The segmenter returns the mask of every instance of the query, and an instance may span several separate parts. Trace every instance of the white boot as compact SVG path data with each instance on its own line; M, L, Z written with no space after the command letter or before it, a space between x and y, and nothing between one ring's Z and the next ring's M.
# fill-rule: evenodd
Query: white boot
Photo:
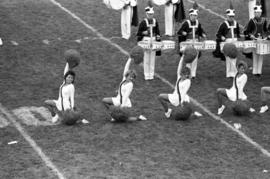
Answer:
M138 117L140 120L147 120L147 118L145 116L141 115Z
M263 106L260 108L260 113L264 113L269 109L267 105Z
M52 123L56 123L59 119L59 117L57 113L53 118L52 116Z
M218 109L218 113L216 114L221 115L222 114L225 108L225 106L223 105L219 108Z
M171 116L172 110L173 109L168 108L168 111L166 112L165 113L166 118L169 118Z

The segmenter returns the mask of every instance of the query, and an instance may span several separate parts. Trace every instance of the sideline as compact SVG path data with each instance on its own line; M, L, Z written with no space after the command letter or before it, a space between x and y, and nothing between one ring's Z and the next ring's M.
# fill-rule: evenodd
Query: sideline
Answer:
M265 149L260 145L253 140L241 131L235 128L223 119L210 111L197 101L191 97L190 97L192 102L199 107L206 113L214 119L221 122L223 124L230 129L235 132L239 135L246 141L259 150L265 155L270 158L270 152ZM58 2L54 0L50 0L50 1L61 9L66 12L75 19L82 23L84 26L92 31L97 34L98 37L103 40L107 42L111 45L116 48L121 52L126 55L129 55L129 53L122 48L122 47L105 37L93 27L88 24L75 14L71 12L71 11L64 7ZM155 76L168 85L173 88L174 88L174 85L173 85L167 80L156 73L155 72ZM191 1L189 2L193 2L195 1Z
M21 125L21 124L17 122L14 116L8 110L4 108L4 107L0 102L0 112L4 114L7 118L15 127L34 150L40 157L43 160L47 167L48 167L56 174L59 179L66 179L64 176L57 167L53 163L50 159L42 150L37 144L30 136Z

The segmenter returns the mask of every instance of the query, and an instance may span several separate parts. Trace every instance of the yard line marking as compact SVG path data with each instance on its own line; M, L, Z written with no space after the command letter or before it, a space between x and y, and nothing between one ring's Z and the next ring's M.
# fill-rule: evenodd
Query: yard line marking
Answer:
M7 118L15 127L20 133L24 138L36 152L39 155L46 165L48 167L57 175L59 179L66 179L64 176L57 167L53 163L50 159L50 158L46 156L46 155L42 150L37 144L25 130L21 125L21 124L17 122L14 116L8 110L4 108L4 107L0 102L0 112L4 114Z
M204 6L198 3L197 3L199 7L200 7L204 10L208 12L209 12L209 13L221 18L222 19L226 20L227 18L224 16L211 10L212 9L207 8ZM195 1L191 0L186 0L189 2L193 4ZM239 25L240 28L244 28L244 26L240 24Z
M259 150L268 157L270 157L270 152L265 149L260 145L254 141L249 137L245 134L239 130L236 129L231 125L220 117L216 115L210 111L197 101L191 97L190 97L192 102L199 107L206 113L214 119L218 121L219 121L230 129L237 133L239 135L249 143ZM79 17L75 14L73 13L69 10L64 7L59 3L54 0L50 0L52 3L56 5L64 11L80 22L86 27L95 33L103 40L107 42L114 47L115 47L121 52L126 55L129 55L129 53L122 48L122 47L108 39L109 38L105 38L100 32L99 33L96 29L85 22ZM166 84L167 84L172 88L174 89L174 85L172 84L167 80L159 75L160 74L155 73L155 76L160 79L160 80Z
M61 9L66 12L75 19L82 24L87 28L91 30L92 32L96 33L97 36L101 39L109 43L110 44L112 44L111 40L105 37L99 32L94 28L88 24L75 14L73 13L69 10L61 5L62 4L54 0L50 0L50 1ZM115 47L119 50L124 54L128 56L129 56L129 53L126 51L121 47L117 44L112 45Z

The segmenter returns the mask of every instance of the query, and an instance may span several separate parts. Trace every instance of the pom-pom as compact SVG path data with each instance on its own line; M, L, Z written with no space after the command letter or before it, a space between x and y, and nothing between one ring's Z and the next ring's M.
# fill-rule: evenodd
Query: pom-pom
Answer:
M232 108L235 114L235 115L239 116L243 116L249 114L250 105L248 101L246 100L238 100L236 101L235 101Z
M174 119L176 120L180 120L184 121L189 119L192 113L192 108L189 103L184 103L183 106L182 106L176 110L175 114L174 115Z
M183 59L185 63L192 63L195 59L196 57L198 52L197 51L193 46L187 46L184 51L183 54L184 55Z
M119 122L119 123L128 121L128 119L130 116L129 110L126 108L118 107L114 106L112 107L111 108L111 114L110 112L111 117L116 121L114 122Z
M65 51L64 56L66 61L69 65L70 68L73 68L79 65L81 57L80 56L79 52L77 50L73 49L68 49L70 50Z
M236 45L232 43L225 43L223 49L223 51L224 55L234 59L235 58L237 57L238 53Z
M134 63L137 64L141 64L139 63L143 62L144 54L143 48L139 46L136 46L132 48L130 55L130 57L134 59Z
M61 119L62 124L68 125L72 125L76 124L76 123L81 117L80 113L78 112L80 111L69 110L65 110L67 111L63 111L60 113L60 117L62 120Z

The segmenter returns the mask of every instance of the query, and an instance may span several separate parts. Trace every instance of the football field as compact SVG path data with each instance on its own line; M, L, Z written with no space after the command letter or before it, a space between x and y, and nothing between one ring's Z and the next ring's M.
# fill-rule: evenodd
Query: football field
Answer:
M131 123L119 124L110 123L108 113L101 102L103 97L114 96L119 84L128 53L136 44L137 27L132 27L132 37L128 40L122 39L120 31L120 11L109 9L99 0L1 0L0 5L0 36L4 42L0 49L0 74L1 78L0 111L0 178L6 179L15 178L25 179L50 178L72 179L101 178L176 178L182 179L199 178L248 178L265 179L270 178L270 111L262 115L258 113L260 105L260 87L270 85L270 68L269 55L265 56L262 76L259 78L252 75L250 70L247 71L248 79L245 91L256 112L244 117L235 116L229 106L221 116L217 116L216 88L230 88L233 82L225 77L225 63L213 57L210 51L203 52L198 64L197 78L193 80L189 92L195 110L203 113L202 117L192 117L187 121L166 120L162 107L157 99L159 93L171 93L176 79L176 73L179 57L175 50L167 51L156 59L156 73L154 81L144 81L143 76L143 69L141 65L134 66L138 75L131 98L135 111L146 116L149 120ZM82 57L80 65L74 69L76 73L75 88L75 104L82 112L84 118L89 120L90 124L78 124L73 126L55 125L50 122L50 116L44 107L44 100L49 99L57 99L65 63L63 52L68 49L77 49ZM229 7L229 0L196 0L200 6L199 19L209 39L214 40L219 25L223 20L225 10ZM236 19L243 27L248 21L248 6L244 0L234 0ZM164 34L164 6L154 6L156 18L160 25L161 34ZM147 0L138 0L139 21L145 17L144 8L147 4ZM186 13L194 1L184 0ZM244 60L251 66L253 62L239 53L239 59ZM240 130L234 128L234 123L241 123ZM181 26L177 24L177 30Z

